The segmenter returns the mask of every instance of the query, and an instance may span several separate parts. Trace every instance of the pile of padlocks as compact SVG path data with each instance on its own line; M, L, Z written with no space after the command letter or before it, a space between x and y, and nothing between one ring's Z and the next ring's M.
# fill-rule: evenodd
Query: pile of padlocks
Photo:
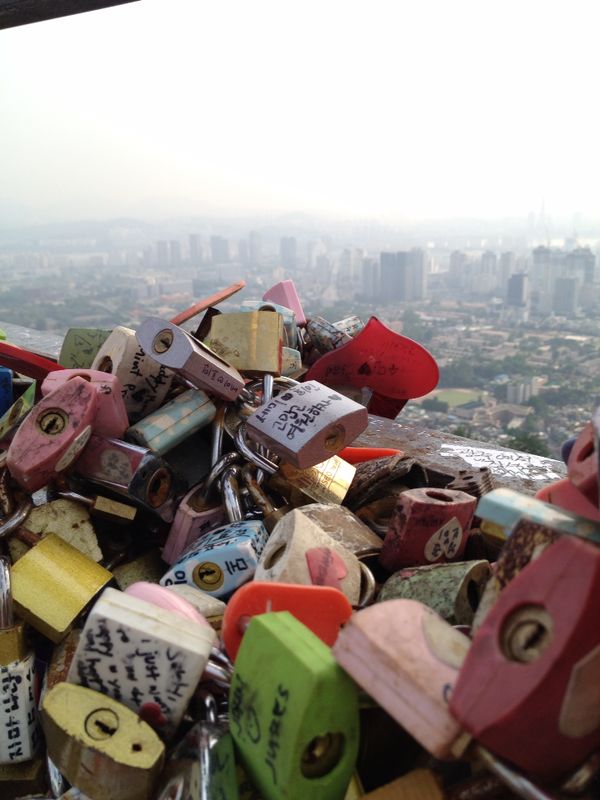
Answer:
M407 399L429 391L437 381L437 366L427 351L377 321L306 319L291 281L284 281L235 313L219 313L216 304L241 286L219 294L172 319L146 318L137 330L69 330L57 362L0 342L0 361L17 370L20 395L0 418L3 467L0 476L0 534L6 555L0 559L0 796L103 800L472 800L487 798L600 797L600 528L597 421L584 430L569 455L569 478L543 490L543 500L493 486L486 468L453 475L429 472L407 453L351 446L368 425L368 410L394 418ZM193 335L180 326L202 310L206 312Z

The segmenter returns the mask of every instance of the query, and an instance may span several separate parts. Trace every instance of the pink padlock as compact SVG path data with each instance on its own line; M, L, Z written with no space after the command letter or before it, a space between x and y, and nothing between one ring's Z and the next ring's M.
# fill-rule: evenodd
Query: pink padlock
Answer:
M172 592L168 589L157 584L144 581L140 581L129 585L124 593L153 604L194 622L201 625L210 627L209 623L203 615L194 608L194 606L182 597Z
M571 450L568 460L568 476L576 488L593 504L597 507L599 500L598 455L595 447L593 423L589 422L581 431Z
M418 488L402 492L392 516L380 555L380 563L387 569L392 572L408 566L416 566L460 560L464 554L477 499L463 491L432 488Z
M301 326L305 325L307 321L295 285L291 279L287 279L276 284L264 293L263 300L278 304L294 311L296 323Z
M93 423L93 431L101 436L121 438L129 425L126 407L122 395L122 386L118 377L110 373L89 369L65 369L57 371L50 372L43 382L41 388L41 392L44 397L52 391L75 377L79 377L89 382L92 387L96 392L98 401L96 414Z
M212 502L208 498L208 493L203 483L193 487L185 496L178 507L161 556L166 563L171 565L175 563L188 546L202 535L226 523L228 518L224 506L219 498Z
M79 377L75 377L50 393L37 404L18 429L10 445L7 456L7 466L14 479L27 491L32 492L41 488L70 466L77 458L89 440L97 407L97 393L89 382Z

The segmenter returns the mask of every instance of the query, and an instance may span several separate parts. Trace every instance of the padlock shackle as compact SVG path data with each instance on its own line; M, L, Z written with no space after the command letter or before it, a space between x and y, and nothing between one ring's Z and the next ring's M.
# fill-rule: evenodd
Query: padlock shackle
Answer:
M25 521L33 506L32 500L28 499L22 503L12 515L0 523L0 540L9 536L15 532Z
M12 595L10 562L8 558L4 557L0 557L0 630L6 630L14 627L14 615Z
M279 466L272 461L257 452L252 450L246 440L246 423L241 423L236 430L235 439L235 444L242 456L254 464L258 467L271 475L278 471Z

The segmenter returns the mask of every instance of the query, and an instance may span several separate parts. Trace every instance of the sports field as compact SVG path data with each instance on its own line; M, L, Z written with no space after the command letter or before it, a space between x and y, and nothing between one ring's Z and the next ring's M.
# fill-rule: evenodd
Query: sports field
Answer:
M449 407L453 408L457 406L477 400L483 394L481 391L468 389L444 389L437 390L427 395L427 399L435 398L442 402L448 403Z

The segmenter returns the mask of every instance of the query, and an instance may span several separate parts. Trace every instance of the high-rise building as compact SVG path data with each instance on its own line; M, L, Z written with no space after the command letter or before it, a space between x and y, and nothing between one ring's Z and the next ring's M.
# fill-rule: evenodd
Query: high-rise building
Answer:
M506 303L508 306L519 307L527 305L529 298L529 277L524 273L517 273L509 277L507 284Z
M201 247L200 236L197 234L190 234L189 239L189 244L190 262L192 266L199 266L202 260Z
M225 237L213 235L210 239L211 259L213 264L227 263L230 259L229 244L228 240Z
M259 266L262 261L262 243L260 234L256 231L250 231L248 238L248 254L249 264L252 266Z
M499 264L497 275L496 288L499 289L504 290L511 275L515 274L516 270L516 258L514 252L505 252L501 254Z
M167 241L161 241L156 242L156 262L158 267L167 267L169 263L169 256L168 245Z
M410 251L409 268L409 299L416 300L424 300L427 295L427 277L429 269L429 259L426 252L419 248L415 248Z
M366 299L376 299L379 295L379 262L374 258L364 258L362 264L362 293Z
M579 308L579 298L581 282L578 278L572 277L562 277L556 279L555 284L553 302L553 309L556 314L564 316L572 316L576 314Z
M172 240L169 242L170 264L172 266L179 266L181 263L181 243L177 240Z
M282 267L287 270L295 270L297 266L297 241L295 237L282 237L280 241L280 259Z
M384 252L380 253L379 290L378 294L382 302L397 301L424 300L426 296L428 259L426 254L423 250L416 248L409 252L401 251L394 253Z
M450 285L459 289L465 286L468 257L463 251L453 251L450 256L449 265L449 271L448 275Z
M582 283L590 285L595 282L596 262L596 258L593 252L588 248L584 248L578 247L565 255L566 273L571 277L579 277Z

